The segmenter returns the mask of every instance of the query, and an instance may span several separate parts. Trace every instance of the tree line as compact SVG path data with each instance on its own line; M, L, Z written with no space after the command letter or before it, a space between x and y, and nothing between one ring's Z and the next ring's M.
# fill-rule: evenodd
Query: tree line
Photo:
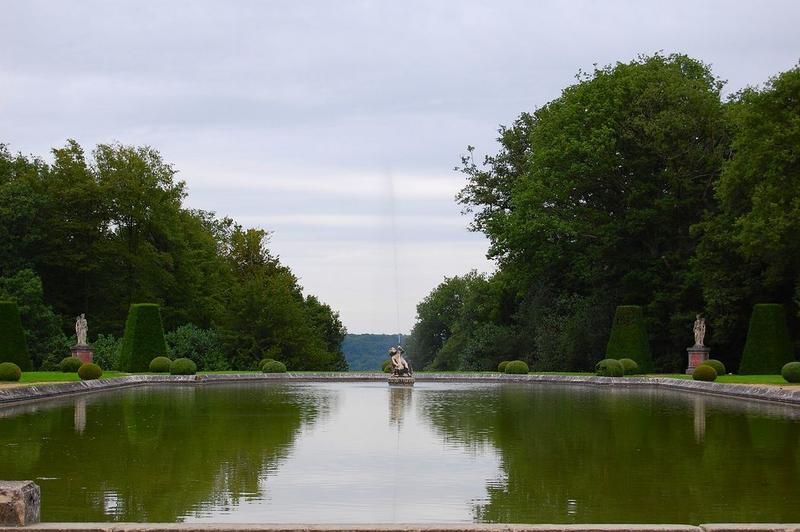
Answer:
M229 217L218 217L212 212L185 208L186 183L176 178L176 169L151 147L101 143L88 156L77 142L69 139L64 146L52 149L52 163L40 157L11 153L7 145L0 144L0 298L18 302L34 366L48 368L67 354L76 314L85 312L90 324L90 335L107 366L113 365L130 303L159 303L170 348L199 362L201 369L252 369L262 357L284 361L290 369L346 370L341 344L346 331L336 312L313 295L305 296L296 276L269 249L269 231L244 228Z
M458 167L467 183L455 199L472 218L471 229L486 234L490 243L488 256L496 261L498 271L490 276L473 272L446 279L420 303L408 348L416 367L443 369L491 369L500 361L522 357L536 370L590 370L604 355L615 306L623 304L643 305L657 371L683 371L695 313L707 315L712 356L737 367L752 306L761 302L782 303L788 311L796 349L800 295L800 107L800 67L776 75L759 87L749 87L724 98L723 83L706 64L684 55L657 54L584 72L557 98L499 129L499 151L476 162L472 145Z

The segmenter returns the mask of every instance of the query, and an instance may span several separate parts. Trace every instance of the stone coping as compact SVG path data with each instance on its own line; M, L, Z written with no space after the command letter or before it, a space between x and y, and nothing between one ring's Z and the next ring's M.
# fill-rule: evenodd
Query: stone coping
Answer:
M304 524L202 524L180 523L176 524L148 523L43 523L19 528L7 527L0 527L0 532L137 532L286 532L294 531L313 532L514 532L619 532L623 531L642 532L800 532L800 524L770 524L766 523L732 524L675 525L643 524L581 524L559 525L548 524L536 525L494 524L323 524L316 525Z
M510 375L498 373L418 373L414 375L417 382L502 383L550 383L557 384L618 387L622 388L639 387L661 388L735 398L774 402L800 406L800 387L787 388L756 385L720 383L658 377L628 377L616 378L591 376L537 375ZM187 376L153 375L134 375L110 379L37 384L26 386L0 388L0 405L32 401L54 397L136 386L173 384L192 385L239 382L387 382L388 376L384 373L316 372L271 374L255 373L231 374L207 374Z

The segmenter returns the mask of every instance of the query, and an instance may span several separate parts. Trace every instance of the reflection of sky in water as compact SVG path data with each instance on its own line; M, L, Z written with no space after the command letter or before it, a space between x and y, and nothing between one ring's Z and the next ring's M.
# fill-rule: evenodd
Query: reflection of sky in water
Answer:
M495 450L467 448L455 441L446 441L432 429L420 410L419 402L441 385L419 382L412 388L388 387L383 383L353 385L349 384L311 385L336 391L338 398L329 416L301 431L289 455L275 471L270 471L261 481L262 496L251 497L228 509L204 509L186 517L186 521L229 522L377 522L472 521L474 501L486 499L486 481L500 476L500 459Z

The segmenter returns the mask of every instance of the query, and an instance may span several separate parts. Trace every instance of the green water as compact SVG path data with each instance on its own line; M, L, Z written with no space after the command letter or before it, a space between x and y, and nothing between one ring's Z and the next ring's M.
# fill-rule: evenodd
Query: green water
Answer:
M418 383L413 389L390 388L383 383L278 385L250 384L137 388L0 409L0 479L33 479L42 487L43 521L390 522L421 522L600 523L796 522L800 521L800 408L651 390L620 390L587 387Z

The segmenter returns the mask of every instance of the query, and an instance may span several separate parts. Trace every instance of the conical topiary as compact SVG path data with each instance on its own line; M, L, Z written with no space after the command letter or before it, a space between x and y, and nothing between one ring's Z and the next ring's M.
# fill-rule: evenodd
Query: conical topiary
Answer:
M640 373L647 373L653 370L652 356L641 306L617 306L606 351L606 358L615 359L629 358L637 362Z
M167 355L167 347L164 335L159 306L155 304L132 304L129 311L120 353L120 366L123 371L132 372L148 372L150 362L156 357Z
M782 366L794 360L784 307L780 304L756 304L753 308L746 341L739 369L739 374L780 374Z
M32 363L29 354L19 312L16 303L11 301L2 301L0 304L0 363L9 362L16 364L23 371L30 371L32 368Z

